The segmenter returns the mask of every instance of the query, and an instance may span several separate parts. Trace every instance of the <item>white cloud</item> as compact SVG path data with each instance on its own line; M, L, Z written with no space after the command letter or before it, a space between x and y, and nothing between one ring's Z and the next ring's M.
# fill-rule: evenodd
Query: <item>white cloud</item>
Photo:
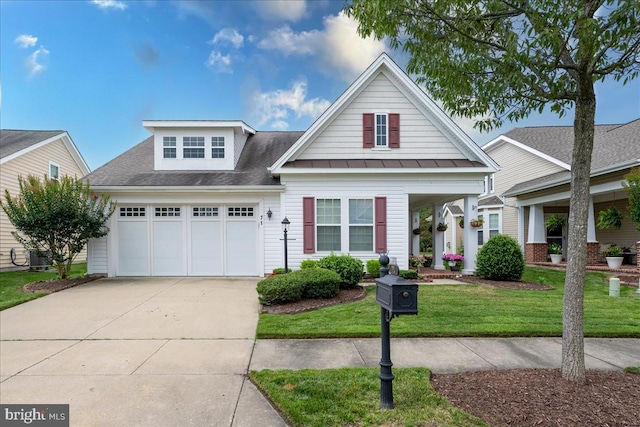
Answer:
M357 30L358 23L341 12L336 16L328 16L323 19L324 28L320 30L294 32L287 24L272 31L258 43L258 47L265 50L275 50L287 55L316 55L325 72L334 76L337 72L345 81L350 82L366 68L378 55L386 50L385 42L371 37L364 39L358 35Z
M46 68L46 67L38 61L42 61L42 57L46 57L49 53L47 49L42 46L34 52L29 56L25 62L25 65L29 71L29 75L30 77L40 73Z
M231 44L234 48L239 49L243 44L244 38L236 29L232 28L225 28L216 33L213 39L208 43L213 44L223 43L227 42Z
M92 3L98 6L99 8L104 9L111 9L124 10L128 7L123 1L113 0L92 0Z
M267 124L270 128L278 130L284 130L288 128L287 120L292 113L296 118L307 117L314 119L324 112L331 104L328 100L319 98L307 99L307 82L301 79L294 82L288 90L278 90L262 93L258 92L253 95L253 102L254 114L259 125L263 125Z
M287 21L296 22L305 16L307 11L307 5L305 0L271 0L269 1L260 1L256 2L257 10L260 15L265 19L270 20Z
M209 56L207 62L206 60L206 65L210 68L218 72L224 72L231 73L231 63L232 63L230 55L223 55L218 51L212 51Z
M26 48L30 47L35 46L39 38L32 35L22 34L17 37L14 41L14 43L18 45L21 48Z

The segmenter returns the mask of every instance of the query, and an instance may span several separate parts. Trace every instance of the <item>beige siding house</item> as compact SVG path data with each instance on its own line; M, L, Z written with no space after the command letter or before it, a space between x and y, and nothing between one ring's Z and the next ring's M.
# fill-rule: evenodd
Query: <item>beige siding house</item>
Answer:
M17 195L19 191L18 177L30 175L57 177L66 176L82 177L91 172L68 133L64 131L57 131L8 130L2 129L0 133L0 187L3 199L6 189L13 196ZM0 209L0 269L4 269L18 266L28 266L28 259L23 248L14 238L11 233L15 230L3 210ZM86 260L86 252L79 255L78 260Z
M545 126L516 128L486 144L483 148L500 166L500 170L486 180L484 194L478 198L478 208L485 221L484 227L479 232L478 245L482 244L494 231L488 222L499 220L499 232L516 238L524 248L527 262L547 262L547 247L549 243L556 243L562 246L566 258L567 225L555 231L545 228L545 219L552 215L557 215L567 218L569 209L571 152L573 145L573 128L564 126ZM604 248L613 245L628 249L624 262L637 264L636 247L640 234L629 219L627 195L623 187L624 175L634 167L640 166L640 119L628 123L613 125L596 125L593 156L591 167L591 200L589 214L588 247L588 263L595 264L604 261L599 254ZM599 212L615 205L625 218L620 229L600 229L596 226ZM453 202L447 220L451 228L456 212L458 217L462 214L459 210L461 202Z

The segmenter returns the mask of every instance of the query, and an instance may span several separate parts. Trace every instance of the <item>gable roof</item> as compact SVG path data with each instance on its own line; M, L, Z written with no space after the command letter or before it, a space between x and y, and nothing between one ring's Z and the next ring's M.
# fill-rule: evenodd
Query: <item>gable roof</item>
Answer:
M591 177L596 176L640 165L640 118L625 124L613 125L596 125L595 130L591 167ZM573 127L532 127L515 129L506 134L520 142L529 146L534 146L540 152L545 151L571 163L571 152L573 145ZM571 175L569 167L566 171L558 172L514 185L503 194L506 196L513 196L554 186L569 183ZM499 137L491 143L501 138Z
M0 164L7 162L31 151L58 140L61 139L72 157L80 169L84 174L88 174L90 170L69 134L65 131L61 130L22 130L0 129Z
M269 174L267 168L299 138L303 132L265 132L258 132L248 137L235 169L231 171L214 171L154 170L154 148L153 135L119 156L94 171L85 177L90 183L93 188L128 187L136 188L147 187L187 187L248 186L279 185L280 181Z
M489 172L496 172L500 167L461 130L459 126L443 111L415 83L386 53L382 53L340 96L311 126L294 145L271 166L270 171L275 175L279 175L288 162L297 161L297 156L301 154L313 141L372 81L381 72L393 78L394 83L398 89L409 95L424 114L430 118L435 126L472 162L477 162ZM450 166L455 166L452 162Z

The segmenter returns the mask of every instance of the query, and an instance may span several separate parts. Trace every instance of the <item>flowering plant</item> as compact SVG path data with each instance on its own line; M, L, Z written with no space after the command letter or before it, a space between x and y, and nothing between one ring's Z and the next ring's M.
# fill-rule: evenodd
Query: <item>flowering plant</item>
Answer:
M449 253L443 255L442 258L445 261L461 262L464 261L464 257L465 256L456 254Z
M421 256L410 256L409 259L409 265L413 267L424 267L425 261L426 261L425 257Z

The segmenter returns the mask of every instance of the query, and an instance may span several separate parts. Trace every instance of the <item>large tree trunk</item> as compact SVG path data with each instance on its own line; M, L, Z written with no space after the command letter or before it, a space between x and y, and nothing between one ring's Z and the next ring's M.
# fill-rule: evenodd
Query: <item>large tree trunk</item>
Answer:
M568 380L584 384L585 378L583 315L584 309L584 285L586 272L587 250L586 251L590 177L590 170L593 145L596 102L592 79L588 76L579 80L574 125L574 142L572 159L570 208L569 213L569 221L568 256L563 307L562 372L562 377Z

